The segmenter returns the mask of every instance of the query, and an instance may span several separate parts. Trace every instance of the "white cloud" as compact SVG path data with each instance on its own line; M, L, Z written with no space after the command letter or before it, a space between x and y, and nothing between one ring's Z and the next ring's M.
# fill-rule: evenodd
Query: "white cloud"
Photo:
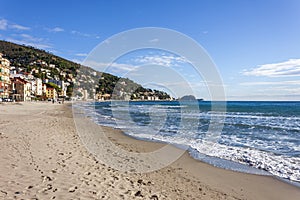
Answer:
M291 80L293 81L285 81L271 82L273 81L265 82L245 82L239 84L245 86L250 86L265 85L300 85L300 81L296 80Z
M274 86L267 88L269 87L267 87L263 89L262 90L261 88L262 94L266 94L268 92L272 92L273 94L282 95L294 95L292 94L300 95L300 92L299 87L292 87L284 85L276 86L275 88Z
M6 38L6 40L11 42L19 44L24 45L32 46L41 49L48 49L53 47L49 44L47 42L44 38L40 38L34 37L30 35L26 34L20 34L16 35L15 33L14 38Z
M0 22L0 30L6 30L8 25L8 24L7 20L3 19L1 19Z
M24 40L8 39L8 41L19 44L24 45L30 46L40 49L48 49L53 47L47 44L38 43L26 41Z
M100 39L99 38L101 37L99 35L95 34L84 33L79 31L73 30L72 29L71 34L83 37L92 38Z
M82 64L83 60L77 59L73 59L70 61L80 64Z
M71 34L87 37L90 37L90 34L84 33L77 31L73 30L72 29Z
M76 56L83 57L87 57L89 55L86 53L78 53L74 55Z
M148 41L151 43L155 43L159 42L159 39L157 38L155 38Z
M151 64L163 66L169 67L172 66L178 66L178 63L184 63L188 61L185 58L177 56L171 55L152 55L150 56L142 56L138 58L134 59L134 61L140 64L144 64L143 65L147 64Z
M58 27L54 27L56 28L49 28L45 29L48 30L50 32L63 32L64 30L65 29Z
M22 40L12 39L8 38L7 41L8 41L19 44L24 45L30 46L40 49L47 49L52 48L52 46L48 44L39 43L27 41L26 40Z
M239 101L243 100L247 101L251 100L252 101L275 101L273 100L280 101L298 101L300 97L300 94L281 94L283 95L277 94L273 94L269 95L265 93L266 94L259 94L241 95L227 95L227 100L230 101L235 101L239 100Z
M96 70L104 72L110 72L121 73L125 73L129 71L131 71L137 68L138 68L138 66L130 65L131 64L114 63L104 63L93 61L87 61L83 63L84 65L89 66L95 69Z
M133 68L131 67L135 67L135 66L127 64L117 63L98 63L94 64L94 66L101 67L109 67L107 66L112 67L119 67L123 69L129 70Z
M9 28L20 30L30 30L30 28L29 27L21 26L23 25L14 24L9 26L11 27Z
M289 59L288 61L277 63L268 64L260 65L259 67L252 69L248 70L244 70L242 73L243 75L252 76L257 76L276 77L285 77L300 76L300 59Z
M28 27L13 23L12 23L5 19L0 19L0 30L14 29L22 31L25 30L30 30L30 28Z
M43 38L39 38L31 36L32 35L25 34L21 34L18 36L22 36L21 37L28 41L32 41L39 42L45 40Z

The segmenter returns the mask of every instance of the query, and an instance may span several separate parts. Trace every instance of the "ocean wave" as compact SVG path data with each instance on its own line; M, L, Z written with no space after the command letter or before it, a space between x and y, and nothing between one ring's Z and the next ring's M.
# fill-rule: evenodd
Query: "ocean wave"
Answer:
M300 116L294 116L292 111L290 116L283 116L282 113L262 112L234 112L230 111L226 112L210 111L209 108L201 109L189 107L185 105L168 105L151 103L152 104L131 105L119 102L111 104L107 103L103 104L86 104L82 107L95 123L121 129L127 134L140 139L157 141L187 146L195 158L207 161L207 158L203 159L203 154L211 158L209 159L223 163L219 159L227 160L232 162L237 163L268 172L276 176L294 181L300 182ZM212 118L220 119L223 118L218 125L224 125L221 135L217 143L209 143L205 138ZM232 169L239 168L245 168L235 164L230 164ZM253 174L253 170L246 168L249 172Z
M300 157L291 157L273 154L273 153L250 148L233 147L229 147L226 145L212 143L204 141L192 141L190 145L200 153L213 157L216 157L237 162L239 163L246 164L253 167L267 171L276 176L294 181L300 182Z

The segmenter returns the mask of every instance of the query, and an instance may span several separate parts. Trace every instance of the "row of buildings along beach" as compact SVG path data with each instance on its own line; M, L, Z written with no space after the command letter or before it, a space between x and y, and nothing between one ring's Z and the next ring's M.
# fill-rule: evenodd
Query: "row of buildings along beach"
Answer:
M134 89L127 89L132 87L134 88L138 86L128 79L121 79L117 88L119 89L114 94L110 92L101 90L106 88L105 84L100 86L98 83L100 76L100 80L105 79L105 76L101 76L101 73L84 67L83 70L76 69L77 78L72 74L59 69L59 67L53 64L40 60L36 60L29 64L29 66L33 66L29 70L22 66L12 66L9 60L0 53L0 101L19 101L52 100L64 99L81 100L85 101L88 100L104 101L113 99L118 100L152 101L169 100L174 100L174 98L170 97L167 93L159 91L147 89L143 89L142 91L134 91ZM59 74L52 74L50 69L58 71ZM43 74L43 78L39 78L35 74ZM108 78L106 82L112 83L113 81ZM72 93L74 85L75 86L73 95Z
M52 79L45 79L43 80L39 78L34 77L31 73L18 73L14 68L10 66L10 61L2 56L4 55L0 53L0 100L3 101L7 100L14 101L24 101L41 100L45 100L61 98L66 98L66 89L68 85L64 81Z

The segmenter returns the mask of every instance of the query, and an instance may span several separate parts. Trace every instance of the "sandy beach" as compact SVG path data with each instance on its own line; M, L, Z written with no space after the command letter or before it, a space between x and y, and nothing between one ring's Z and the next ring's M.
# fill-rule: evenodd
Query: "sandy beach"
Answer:
M217 168L193 159L186 152L176 161L170 165L157 171L146 173L131 173L119 171L101 162L86 149L76 131L70 104L32 103L1 103L0 109L0 199L136 199L251 199L294 200L299 199L300 189L270 176L263 176L247 174ZM121 131L105 127L101 127L107 135L111 142L130 152L148 152L162 147L165 144L137 140L124 135ZM85 118L81 122L95 126L89 119Z

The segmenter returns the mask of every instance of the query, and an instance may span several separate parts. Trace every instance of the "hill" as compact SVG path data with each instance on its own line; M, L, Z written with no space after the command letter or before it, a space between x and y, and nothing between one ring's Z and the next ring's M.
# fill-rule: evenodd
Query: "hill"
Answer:
M196 99L196 97L192 95L186 95L178 99L181 101L195 101Z
M110 98L119 99L128 99L128 95L130 100L137 99L152 99L156 98L167 99L171 97L164 92L145 88L129 79L119 77L106 73L98 72L91 68L68 60L55 55L49 52L29 46L22 45L0 40L0 51L6 59L7 58L11 63L11 70L17 73L28 74L32 75L36 78L52 80L55 82L59 82L63 81L66 85L67 89L67 95L70 96L83 97L86 93L91 98L103 95L110 95ZM153 98L148 98L148 96L153 97Z

